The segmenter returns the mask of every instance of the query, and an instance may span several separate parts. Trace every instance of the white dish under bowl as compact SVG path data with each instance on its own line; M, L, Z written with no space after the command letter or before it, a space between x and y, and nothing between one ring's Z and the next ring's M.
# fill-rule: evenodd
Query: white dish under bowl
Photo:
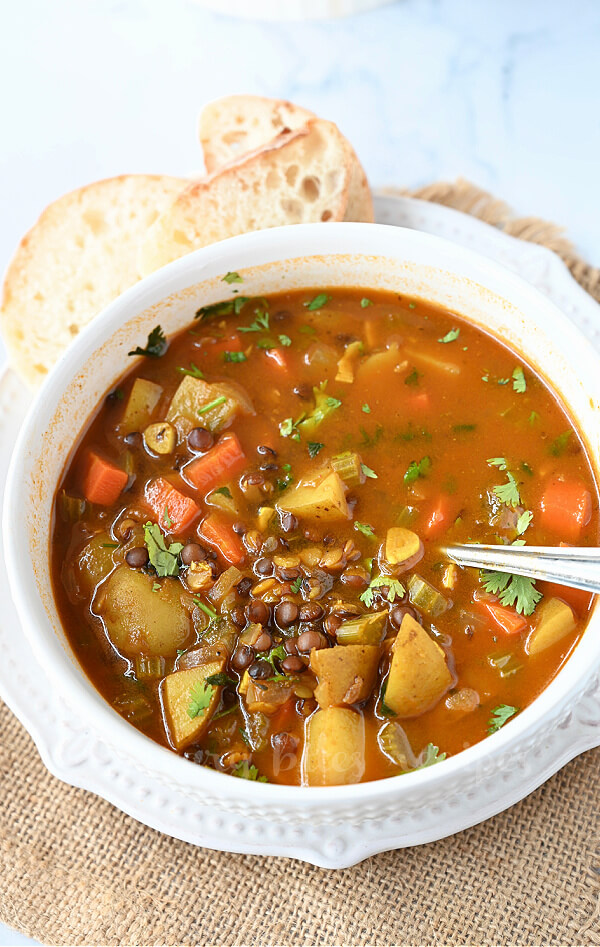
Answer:
M558 676L537 699L506 727L482 742L431 768L394 778L344 787L304 788L247 782L195 765L154 743L123 720L99 695L81 671L65 639L52 596L48 552L54 491L75 439L106 391L131 364L127 354L160 322L168 336L189 324L197 308L230 295L222 275L234 269L244 277L244 295L264 295L288 289L350 286L403 292L454 310L510 344L547 377L585 437L596 475L600 467L600 360L587 341L553 303L516 276L486 258L437 237L397 227L344 223L290 227L243 235L188 255L139 283L110 305L72 345L48 378L33 405L15 447L6 488L3 525L6 568L21 624L37 659L72 712L121 765L125 775L129 764L136 775L125 809L137 815L140 775L164 787L164 796L212 812L213 831L206 843L200 831L194 840L224 849L306 857L303 835L327 840L310 861L339 867L393 845L418 844L456 832L515 803L580 751L600 743L597 726L573 728L573 708L585 717L585 696L597 696L600 676L600 621L596 607L583 638ZM238 828L219 837L214 824L227 822ZM252 838L252 823L263 826L260 844ZM349 856L347 840L350 833L361 841ZM370 826L377 824L376 843L368 843ZM389 845L381 828L389 825Z

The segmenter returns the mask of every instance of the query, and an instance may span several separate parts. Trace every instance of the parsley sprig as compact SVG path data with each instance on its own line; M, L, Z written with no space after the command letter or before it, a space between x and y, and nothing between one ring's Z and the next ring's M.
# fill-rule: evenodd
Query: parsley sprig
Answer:
M492 710L492 715L488 723L488 733L491 734L496 732L512 717L519 712L519 708L508 705L500 705Z
M167 339L160 325L158 325L149 333L146 346L143 348L139 346L129 352L127 356L144 356L154 358L161 357L166 351L168 347Z
M360 595L360 599L369 609L374 605L375 597L375 593L378 588L388 587L389 589L387 596L388 601L393 604L396 599L404 596L405 592L405 588L399 580L387 575L380 575L372 579L367 589Z

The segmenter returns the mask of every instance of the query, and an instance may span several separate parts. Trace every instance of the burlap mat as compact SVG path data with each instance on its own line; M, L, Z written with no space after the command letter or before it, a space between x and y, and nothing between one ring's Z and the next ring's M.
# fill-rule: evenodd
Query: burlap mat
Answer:
M0 920L48 944L257 945L600 944L600 750L591 751L574 761L527 799L490 821L450 839L417 848L379 855L352 869L330 872L290 860L214 853L165 837L139 824L89 793L67 787L46 772L28 735L4 705L0 704ZM600 300L600 272L582 262L555 226L533 219L513 219L505 205L463 181L453 185L436 184L415 194L469 212L521 238L550 246L563 257L575 277L590 293Z

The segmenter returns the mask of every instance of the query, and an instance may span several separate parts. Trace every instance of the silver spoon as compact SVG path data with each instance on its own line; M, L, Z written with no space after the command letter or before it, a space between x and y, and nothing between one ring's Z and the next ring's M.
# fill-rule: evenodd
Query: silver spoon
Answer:
M600 547L507 546L503 545L463 544L453 544L443 548L442 552L458 565L522 575L535 579L545 580L595 593L600 593Z

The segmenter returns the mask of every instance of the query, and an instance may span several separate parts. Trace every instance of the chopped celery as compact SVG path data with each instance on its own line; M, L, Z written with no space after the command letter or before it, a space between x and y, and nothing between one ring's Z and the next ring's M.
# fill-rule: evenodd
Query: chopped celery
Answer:
M340 407L341 402L334 397L327 395L326 390L326 383L321 383L321 386L312 388L315 401L315 407L308 416L297 424L298 430L305 436L313 434L322 422L338 408Z
M414 769L417 765L417 761L407 736L403 728L397 722L386 722L379 732L377 738L380 750L389 759L403 770L409 770Z
M448 600L429 583L417 574L412 574L408 580L409 599L414 606L432 618L436 617L443 613L448 607Z
M403 527L409 527L415 520L418 514L418 510L414 507L408 506L403 506L399 511L396 518L397 525Z
M153 710L151 704L142 694L131 697L121 697L113 701L113 706L115 710L129 721L135 725L143 726L146 723L153 717Z
M86 500L71 496L63 489L60 495L59 507L62 519L66 522L70 522L74 523L79 521L84 515L86 508Z
M338 644L349 645L359 644L364 645L375 645L381 642L387 617L387 611L363 614L357 618L346 621L337 629L336 637Z
M358 485L364 482L365 478L361 466L361 458L355 451L346 451L342 453L334 456L331 461L331 465L340 478L350 487Z
M506 678L512 676L524 667L512 653L505 653L503 654L488 655L488 662L499 674L501 678Z
M165 661L161 656L153 655L140 654L135 657L135 675L138 680L160 678L164 676L165 670Z

